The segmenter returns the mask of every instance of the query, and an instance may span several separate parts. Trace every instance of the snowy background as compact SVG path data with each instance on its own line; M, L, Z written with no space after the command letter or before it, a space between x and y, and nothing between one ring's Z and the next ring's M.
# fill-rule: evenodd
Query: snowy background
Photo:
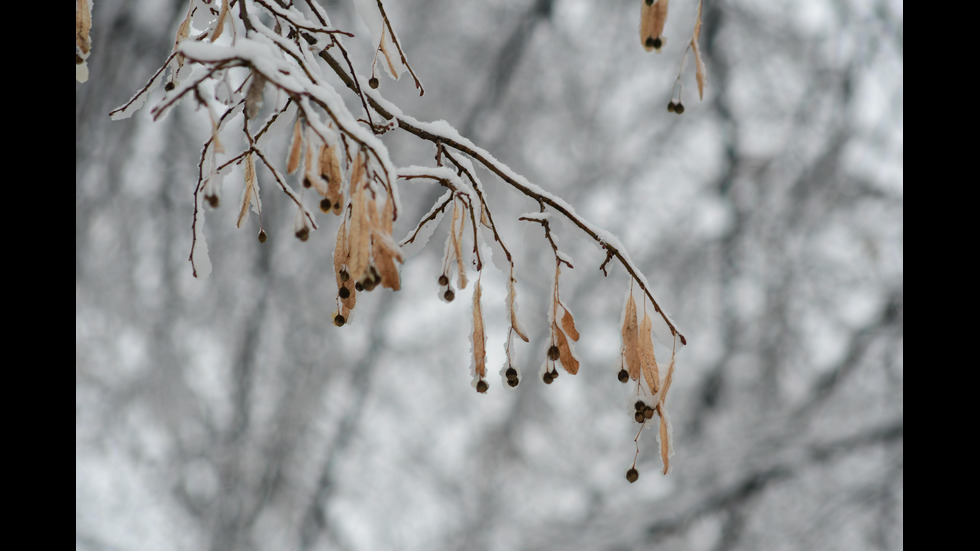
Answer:
M234 204L208 213L205 229L214 270L207 281L193 279L187 257L200 146L210 133L207 116L187 104L156 124L142 111L128 121L109 122L108 112L129 99L166 58L187 5L172 1L96 0L89 82L76 85L76 550L543 550L902 549L903 537L903 6L893 0L840 2L707 1L700 40L710 82L699 102L690 59L685 77L683 117L665 110L697 6L690 0L673 1L662 54L645 53L638 40L639 1L537 0L390 0L385 6L427 94L420 98L409 80L380 82L383 95L419 120L444 120L534 183L566 200L584 217L619 236L690 343L679 357L670 398L676 452L671 473L663 478L653 434L642 437L635 485L623 477L635 454L629 392L616 379L625 276L620 268L601 276L602 251L573 227L558 223L554 230L576 267L562 272L562 298L577 315L582 371L547 386L534 377L547 345L546 301L555 264L539 229L515 218L538 207L485 173L480 174L518 266L520 312L533 340L516 348L526 379L513 391L493 377L487 395L474 393L469 374L470 287L450 305L438 300L442 237L405 264L399 293L377 290L360 298L351 325L337 329L331 322L336 290L332 269L335 223L331 218L303 244L291 236L294 210L279 192L262 196L266 244L258 245L256 220L236 231ZM491 373L500 367L506 326L504 275L491 271L482 279ZM432 144L396 130L383 138L398 166L434 164ZM401 236L441 192L433 184L405 182L400 189L406 212ZM324 3L339 28L369 34L347 0ZM357 71L367 74L371 51L348 38Z

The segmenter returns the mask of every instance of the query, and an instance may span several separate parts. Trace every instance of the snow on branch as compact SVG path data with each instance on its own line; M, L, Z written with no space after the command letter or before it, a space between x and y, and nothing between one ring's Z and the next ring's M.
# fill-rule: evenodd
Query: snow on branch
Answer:
M665 400L672 378L676 353L687 341L652 294L651 286L617 237L586 220L566 201L534 184L443 121L421 122L382 97L376 75L377 64L393 80L410 73L420 94L425 93L381 0L355 0L355 7L369 29L373 58L369 64L353 62L343 41L355 35L331 25L326 9L315 1L192 0L176 33L173 52L130 101L110 113L113 119L129 117L164 85L150 112L157 119L183 101L202 107L211 122L211 136L203 145L194 197L190 261L195 276L204 278L211 271L203 229L205 210L219 208L222 184L234 166L240 166L244 178L236 225L246 226L250 211L258 215L260 243L268 238L261 221L263 192L278 189L296 208L292 233L303 242L320 228L309 202L339 219L334 256L337 308L331 317L338 327L350 323L358 294L380 287L400 290L400 265L423 248L438 230L445 232L445 249L437 277L442 301L452 301L474 275L472 353L473 385L480 394L489 390L481 276L489 256L507 276L508 336L505 344L506 360L499 373L507 386L517 387L522 377L515 356L515 340L530 341L519 319L514 255L499 230L488 200L489 194L511 189L529 198L537 210L509 222L539 225L555 262L548 314L549 336L541 371L541 380L550 385L558 375L557 363L572 375L582 366L572 346L580 337L570 305L559 295L561 268L572 269L572 260L559 249L552 222L556 216L565 219L602 250L606 258L597 268L606 275L610 261L621 265L628 276L627 300L623 315L620 382L631 383L637 400L635 419L643 426L657 415L664 472L669 468L670 432ZM435 166L394 166L381 135L397 128L433 145ZM393 238L393 226L400 213L400 191L414 192L424 181L446 189L400 241ZM667 11L667 0L642 0L643 46L659 50ZM76 62L88 53L88 1L76 6ZM701 8L690 45L697 59L699 92L703 90L703 66L697 46ZM665 370L656 360L653 339L670 345L670 360ZM485 186L476 173L480 165L506 186ZM351 112L344 94L356 97L362 112ZM272 158L273 144L287 150L285 159ZM273 187L260 186L260 179L272 177ZM635 461L626 478L636 480ZM366 79L355 67L371 69ZM336 75L346 88L335 88Z

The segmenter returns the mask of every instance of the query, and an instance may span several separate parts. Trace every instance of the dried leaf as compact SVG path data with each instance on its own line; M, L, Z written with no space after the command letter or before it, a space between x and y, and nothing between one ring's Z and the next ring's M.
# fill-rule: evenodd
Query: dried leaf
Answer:
M659 371L654 352L654 347L652 337L652 321L648 312L644 312L644 317L639 330L640 352L640 358L643 376L647 383L649 389L652 394L657 395L660 388Z
M639 350L636 304L631 293L625 309L624 322L622 331L623 349L623 353L627 369L632 380L638 380L641 373L641 366Z
M321 177L327 180L327 189L325 197L330 200L335 214L339 214L341 211L343 198L342 183L342 175L340 167L340 161L337 147L330 145L324 144L321 149L320 156L320 167Z
M692 40L693 42L697 42L699 39L702 21L702 9L703 1L699 1L697 12L696 20L693 33Z
M451 227L451 239L457 264L458 278L458 284L460 289L466 288L467 283L465 264L463 260L462 242L464 234L466 219L465 213L459 213L464 208L460 206L461 200L454 201L452 226ZM459 221L458 231L456 224Z
M699 99L703 100L703 91L707 81L706 74L706 69L699 50L698 44L694 41L693 48L696 64L696 78L699 94Z
M211 123L213 148L216 153L224 153L225 151L222 143L220 140L218 122L215 118L214 112L210 109L208 109Z
M83 59L88 56L91 46L90 32L91 30L91 6L89 0L76 0L76 42L77 54L81 54ZM78 58L75 63L78 63Z
M529 342L529 339L525 331L516 316L517 312L516 295L516 281L513 276L513 268L511 268L511 277L509 278L508 289L508 309L510 312L510 320L513 331L525 342Z
M252 74L252 81L246 94L245 103L245 110L246 114L249 119L254 119L258 114L263 102L263 93L266 82L266 78L259 72L253 69Z
M705 67L698 44L701 26L702 2L699 2L694 30L691 43L696 63L696 77L699 93L699 98L703 101L703 91L707 80Z
M236 227L241 228L247 216L249 208L252 204L255 198L257 191L257 185L253 158L251 152L246 155L244 172L245 184L240 212L237 220Z
M321 175L321 163L319 155L322 150L322 144L317 134L311 130L306 140L307 146L305 158L304 186L311 186L322 196L326 196L328 189L327 183Z
M403 260L400 250L396 242L392 239L390 235L385 235L375 230L373 233L373 257L374 263L381 277L381 282L384 287L394 290L400 290L400 278L398 266Z
M347 235L346 226L347 228L346 221L339 226L334 255L334 270L338 278L338 282L340 282L340 274L347 262L349 256Z
M672 378L674 370L676 354L676 347L672 352L672 353L668 368L667 374L664 380L662 388L659 402L662 407L665 403L665 400L672 381Z
M367 193L364 178L364 164L362 155L358 154L355 159L351 182L351 218L349 246L350 253L349 266L350 277L357 281L361 280L367 272L370 265L370 248L371 228L369 220Z
M559 351L559 360L567 372L571 374L577 374L580 365L577 359L574 355L565 334L558 328L557 324L553 324L552 330L556 345Z
M386 201L381 214L381 227L385 234L389 236L392 236L394 215L394 202L393 198L389 196Z
M386 46L386 35L380 44L380 51L383 55L387 63L387 68L390 75L397 81L403 69L400 68L401 64L396 64L390 55Z
M291 146L287 162L287 174L292 174L298 169L301 158L303 141L302 136L302 125L300 120L298 117L295 122Z
M175 38L175 47L181 41L187 38L189 34L191 20L195 9L193 5L188 11L185 17L179 26ZM175 58L178 69L183 67L185 59L183 54L178 54Z
M561 305L564 312L561 322L564 331L572 341L578 342L580 335L576 329L572 314L562 305Z
M473 294L473 335L474 373L478 379L483 379L486 375L486 368L485 333L481 306L480 302L481 294L480 280L478 278Z
M667 16L669 0L656 0L652 2L648 0L641 0L641 18L640 33L641 43L646 51L660 50L666 40L662 37Z
M227 15L230 2L226 1L222 2L222 6L217 21L215 25L215 29L211 37L211 42L213 42L222 34L224 25L225 19Z
M666 475L670 468L670 456L673 454L669 423L664 407L658 405L656 408L660 418L659 435L661 456L663 464L663 474Z

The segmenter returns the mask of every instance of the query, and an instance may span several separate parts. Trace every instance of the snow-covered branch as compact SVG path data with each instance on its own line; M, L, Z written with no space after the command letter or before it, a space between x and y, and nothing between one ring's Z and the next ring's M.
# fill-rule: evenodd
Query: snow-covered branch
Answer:
M563 217L601 248L606 258L598 267L603 273L613 259L629 274L628 299L624 315L621 382L634 382L636 395L649 404L636 418L642 425L655 414L660 418L661 450L666 471L670 445L665 403L677 351L687 340L651 293L651 286L617 237L585 219L566 201L529 181L444 121L425 122L412 117L381 96L377 71L395 80L408 72L420 94L425 93L381 0L355 0L355 6L370 32L373 51L369 78L359 74L343 41L355 35L333 26L325 9L314 1L192 0L176 35L173 53L131 100L110 114L123 119L141 107L162 83L164 92L150 112L158 119L180 103L190 101L208 114L212 135L204 144L195 194L191 260L195 276L206 277L210 267L202 226L206 208L218 208L221 183L232 166L242 166L245 185L239 201L237 225L241 228L251 210L261 215L262 197L256 165L262 166L297 209L293 232L303 242L320 227L305 201L309 189L323 213L340 216L334 260L338 292L333 320L339 326L349 322L359 294L380 286L400 290L400 265L426 244L444 216L450 219L439 280L441 298L450 302L476 272L473 305L473 385L479 393L488 391L480 276L486 264L482 250L501 250L509 268L506 306L510 320L502 378L508 386L516 386L521 378L512 356L513 337L530 340L517 315L515 261L498 228L500 223L540 223L555 258L554 285L548 314L550 336L541 377L549 385L557 375L556 361L573 375L580 369L571 344L580 337L569 307L558 294L561 266L572 268L571 260L558 248L550 217ZM399 194L403 184L422 179L436 182L448 189L400 242L392 238L393 224L401 212ZM436 166L395 167L381 135L398 128L434 145ZM530 198L538 211L510 221L495 219L487 197L509 189ZM654 12L657 18L647 30L658 43L666 14L666 0L643 2L643 17ZM653 351L653 337L668 345L672 358L662 379ZM475 168L480 165L507 186L483 185ZM282 145L289 152L281 167L270 155L271 145ZM363 110L356 115L347 106L352 92ZM293 176L302 187L298 191L287 181ZM334 88L335 74L346 87ZM697 29L691 43L697 56ZM236 151L224 149L234 143L242 144ZM266 235L260 224L260 243Z

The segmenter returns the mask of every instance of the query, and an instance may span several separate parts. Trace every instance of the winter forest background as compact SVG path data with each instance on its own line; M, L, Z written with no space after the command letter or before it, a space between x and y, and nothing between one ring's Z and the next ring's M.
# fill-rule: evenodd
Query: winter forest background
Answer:
M375 291L360 300L350 326L334 328L333 232L314 232L305 244L292 237L293 209L279 192L262 197L268 243L257 243L255 221L236 231L234 205L207 213L206 230L214 270L208 280L194 280L187 258L200 147L210 132L207 116L186 104L155 124L145 111L124 122L110 122L107 112L127 101L165 60L186 7L183 1L96 0L89 82L76 85L76 550L543 550L902 549L903 541L903 9L901 1L706 1L700 42L710 81L700 103L688 68L682 117L666 110L697 2L673 1L664 52L645 53L637 38L639 1L541 0L390 0L384 4L427 94L420 98L409 80L381 82L383 95L419 120L444 120L539 186L565 199L584 217L619 236L689 341L679 358L670 398L676 453L670 475L662 476L654 437L641 438L636 484L623 477L635 453L629 394L616 380L625 275L617 268L601 276L602 252L570 226L555 231L576 269L562 271L562 294L578 317L582 370L546 386L536 376L547 332L544 307L554 265L539 229L506 222L520 272L521 313L532 340L517 353L527 378L514 390L494 378L485 396L469 385L469 290L450 305L437 300L442 238L404 264L401 292ZM492 373L502 360L504 286L483 283ZM432 145L395 130L383 138L398 165L432 164ZM417 220L440 192L434 185L403 183L402 200ZM533 212L538 206L483 176L503 212ZM367 32L347 0L322 2L339 28ZM367 74L371 52L349 38L355 69Z

